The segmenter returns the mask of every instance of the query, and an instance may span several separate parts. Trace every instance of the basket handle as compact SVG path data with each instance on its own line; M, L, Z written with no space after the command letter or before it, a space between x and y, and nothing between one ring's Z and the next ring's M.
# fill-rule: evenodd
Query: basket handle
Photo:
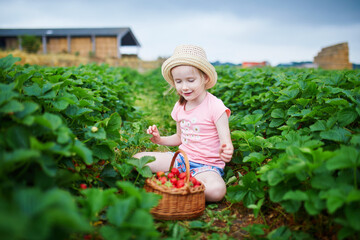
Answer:
M180 149L176 151L172 159L172 161L170 165L169 171L171 171L171 169L172 169L175 162L175 160L177 156L177 155L181 153L183 156L185 160L186 172L186 176L185 183L189 183L190 177L190 168L189 161L187 155L183 150Z

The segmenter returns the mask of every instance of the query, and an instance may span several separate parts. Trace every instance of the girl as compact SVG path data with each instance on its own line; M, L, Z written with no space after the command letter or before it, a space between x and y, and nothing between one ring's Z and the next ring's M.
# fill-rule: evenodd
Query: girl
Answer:
M224 105L224 103L206 90L214 86L217 80L217 74L214 67L208 62L205 51L201 48L197 46L187 45L181 45L176 48L173 55L162 64L162 74L165 79L171 86L175 88L180 97L179 101L175 105L171 114L172 118L177 122L177 129L176 134L169 136L161 136L156 125L151 126L147 129L147 133L152 135L150 140L156 144L168 146L179 146L187 155L190 162L190 172L194 177L205 185L205 195L206 201L213 202L222 200L226 193L226 186L222 177L225 164L231 160L233 152L233 146L231 140L228 119L230 115L230 110ZM153 172L163 171L165 172L169 170L172 157L174 153L170 152L142 152L134 155L135 158L140 158L144 156L154 156L156 160L148 164ZM175 167L179 168L180 172L185 172L185 164L183 156L179 154L175 162Z

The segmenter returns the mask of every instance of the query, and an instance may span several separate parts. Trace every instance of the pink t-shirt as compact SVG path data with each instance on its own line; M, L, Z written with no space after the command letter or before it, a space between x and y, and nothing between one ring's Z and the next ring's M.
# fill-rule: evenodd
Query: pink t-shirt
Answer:
M178 147L187 153L188 159L194 162L215 166L222 168L225 166L225 162L221 160L219 155L220 145L220 141L216 126L215 124L221 115L225 112L229 118L231 111L224 105L222 101L210 93L208 91L206 96L202 103L195 108L189 111L185 111L185 105L180 105L179 102L176 103L171 114L172 117L175 121L180 123L181 135L182 144Z

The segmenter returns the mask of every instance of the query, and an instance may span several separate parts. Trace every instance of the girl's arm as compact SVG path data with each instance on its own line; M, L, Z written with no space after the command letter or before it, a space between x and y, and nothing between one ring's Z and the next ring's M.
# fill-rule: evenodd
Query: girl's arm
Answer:
M181 140L180 129L179 123L177 123L177 130L176 134L169 136L167 136L161 137L156 125L151 126L147 129L147 133L152 135L152 138L150 138L151 141L156 144L168 146L178 146L181 144Z
M232 144L230 132L228 118L226 112L224 112L220 117L215 124L219 135L220 141L220 150L219 155L220 153L220 159L224 161L225 162L230 162L233 154L234 149Z

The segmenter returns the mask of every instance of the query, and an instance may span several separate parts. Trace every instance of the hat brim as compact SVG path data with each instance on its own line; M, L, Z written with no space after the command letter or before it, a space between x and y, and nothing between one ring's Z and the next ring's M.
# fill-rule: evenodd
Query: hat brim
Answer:
M202 58L193 56L185 55L177 55L169 58L163 63L162 68L162 74L165 79L171 86L175 87L175 85L171 72L171 70L175 67L183 65L189 65L197 68L204 72L209 78L209 82L206 84L205 88L208 89L212 88L216 83L217 81L217 74L215 69L213 65L211 64L206 60Z

